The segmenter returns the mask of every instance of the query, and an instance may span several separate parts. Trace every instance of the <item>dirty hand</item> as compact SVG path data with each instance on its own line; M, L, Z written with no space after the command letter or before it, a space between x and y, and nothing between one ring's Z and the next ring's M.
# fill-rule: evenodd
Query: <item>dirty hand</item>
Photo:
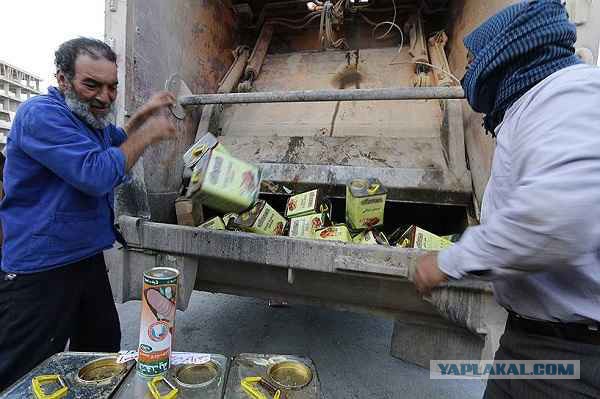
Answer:
M166 107L175 104L176 100L172 93L166 91L162 91L156 93L141 107L131 116L124 128L128 135L135 134L147 120L166 109Z
M161 91L152 95L148 101L144 104L140 110L143 113L147 115L151 114L160 109L164 107L171 106L175 104L176 100L175 96L171 93L167 91Z
M422 295L428 295L433 288L447 281L448 277L439 269L437 261L437 251L423 256L419 258L417 268L414 279L417 291Z

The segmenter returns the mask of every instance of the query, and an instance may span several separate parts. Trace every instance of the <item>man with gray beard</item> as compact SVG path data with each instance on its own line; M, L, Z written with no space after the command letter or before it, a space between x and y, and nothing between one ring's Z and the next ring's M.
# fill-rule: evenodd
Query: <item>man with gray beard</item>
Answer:
M4 235L0 275L0 391L52 354L63 351L68 341L70 351L116 352L120 349L120 326L107 275L102 252L113 245L118 235L114 227L113 190L127 179L127 174L148 145L176 136L176 131L165 110L176 101L171 93L157 93L131 117L123 129L112 124L117 88L116 54L102 41L80 37L62 44L55 54L58 88L50 87L47 95L37 96L22 104L18 110L8 138L4 180L5 197L0 204L0 218Z

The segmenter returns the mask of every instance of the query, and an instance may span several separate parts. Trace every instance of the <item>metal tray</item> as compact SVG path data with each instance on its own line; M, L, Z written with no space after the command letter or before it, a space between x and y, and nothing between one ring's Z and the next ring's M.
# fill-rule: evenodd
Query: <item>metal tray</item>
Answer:
M105 353L64 352L53 355L24 376L0 395L0 399L30 399L36 397L32 388L32 378L44 375L59 375L68 389L65 399L97 399L110 398L112 394L129 373L134 365L133 361L119 365L115 363L117 354ZM43 386L45 392L49 393L60 386L51 382Z
M320 384L316 368L310 358L290 355L260 354L253 354L247 353L236 356L232 362L226 386L224 399L246 399L250 398L244 391L241 386L242 379L248 377L263 377L273 385L279 388L284 392L287 399L320 399ZM273 397L264 390L265 397Z
M209 354L210 359L208 363L197 365L184 365L172 366L164 377L174 387L178 389L177 399L189 399L193 398L214 399L222 399L229 366L229 359L223 355L213 354ZM132 371L112 398L118 399L153 399L148 387L148 383L151 379L145 378Z

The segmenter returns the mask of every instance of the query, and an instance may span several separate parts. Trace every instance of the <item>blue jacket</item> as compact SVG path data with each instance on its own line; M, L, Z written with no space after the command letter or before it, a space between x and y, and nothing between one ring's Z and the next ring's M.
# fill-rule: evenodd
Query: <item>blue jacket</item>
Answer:
M126 158L118 147L127 139L124 130L111 125L101 131L92 128L71 112L58 89L51 87L48 94L32 98L19 107L7 141L7 158L4 171L4 184L5 196L0 205L0 218L4 235L1 269L6 272L31 273L59 267L86 258L112 246L115 240L113 200L113 189L126 179Z

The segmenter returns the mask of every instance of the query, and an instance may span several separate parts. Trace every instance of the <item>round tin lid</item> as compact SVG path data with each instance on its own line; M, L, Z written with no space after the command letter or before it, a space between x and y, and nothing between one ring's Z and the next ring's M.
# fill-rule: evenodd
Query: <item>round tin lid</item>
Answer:
M269 380L279 387L285 389L290 389L295 390L303 388L310 383L313 377L312 370L302 362L290 360L276 363L269 367L267 374Z
M370 178L368 179L354 179L349 182L350 191L354 197L360 197L384 194L388 191L386 189L377 178Z
M145 272L144 274L148 277L159 279L171 279L176 277L179 275L179 271L177 269L166 267L156 267Z
M126 365L122 363L117 363L117 356L111 356L98 359L90 362L85 365L78 371L77 378L78 381L85 384L100 384L108 382L114 377L120 375L126 371Z
M175 380L180 386L190 388L197 388L206 386L212 383L221 373L220 367L216 362L211 361L201 364L183 365L176 372Z

